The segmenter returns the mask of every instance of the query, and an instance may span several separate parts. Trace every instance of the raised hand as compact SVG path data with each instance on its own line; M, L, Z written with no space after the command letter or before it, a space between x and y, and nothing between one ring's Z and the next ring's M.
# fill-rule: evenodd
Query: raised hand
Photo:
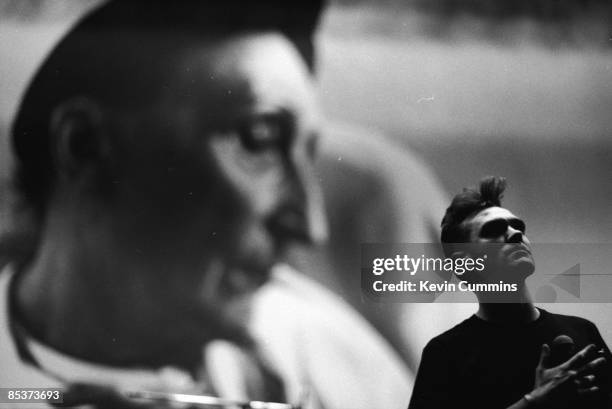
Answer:
M535 383L533 391L526 395L526 399L532 406L540 408L551 408L582 407L600 398L601 391L597 381L598 372L604 367L605 358L601 357L594 345L589 345L561 364L554 367L551 363L551 353L549 345L543 344L540 359L535 371Z

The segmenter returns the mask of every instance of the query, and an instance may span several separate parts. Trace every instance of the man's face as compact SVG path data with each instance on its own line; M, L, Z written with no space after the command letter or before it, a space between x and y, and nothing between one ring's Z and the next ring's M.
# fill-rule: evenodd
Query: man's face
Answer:
M308 70L294 47L283 36L272 34L249 34L184 52L176 65L176 72L169 73L160 102L131 122L132 135L121 142L118 178L110 204L114 232L118 239L114 252L121 255L126 271L116 279L122 281L127 296L132 290L132 309L159 323L172 322L172 329L180 331L181 325L205 327L224 324L230 318L232 306L267 280L271 267L281 258L283 247L293 240L317 243L327 235L320 193L313 167L319 128L319 115ZM186 335L195 328L185 328Z
M532 255L530 243L525 233L525 223L507 209L499 207L490 207L481 211L464 222L464 226L469 233L469 243L483 244L483 250L487 256L487 260L485 264L488 268L484 271L494 270L502 274L496 278L512 279L512 277L521 280L533 273L535 266ZM512 274L511 278L505 275Z

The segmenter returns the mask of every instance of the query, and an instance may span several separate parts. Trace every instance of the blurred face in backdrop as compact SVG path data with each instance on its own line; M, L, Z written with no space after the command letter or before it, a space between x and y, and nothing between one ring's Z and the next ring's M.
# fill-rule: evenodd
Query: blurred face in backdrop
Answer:
M282 259L285 246L295 241L314 243L326 238L326 226L314 166L320 123L310 70L293 43L279 32L262 30L241 32L203 41L197 36L186 45L172 39L173 53L141 52L136 46L128 49L138 55L132 61L163 65L149 82L145 70L139 79L126 67L128 59L114 58L115 78L101 67L102 80L85 82L94 92L76 92L74 96L47 103L44 86L30 98L33 104L43 100L51 109L50 142L53 169L42 210L42 238L32 271L55 272L53 295L70 293L68 308L80 310L87 320L61 324L83 326L97 317L96 325L107 335L97 343L110 346L116 362L174 362L170 350L185 349L192 353L209 338L240 338L246 317L244 306L253 292L270 278L271 268ZM34 132L20 132L17 125L17 152L31 142L30 157L39 153L40 140L26 141ZM41 115L33 108L18 123L30 127L29 115ZM23 298L36 305L41 293L29 292ZM70 270L76 271L64 285L56 278ZM55 70L50 70L50 86L56 86ZM68 74L65 87L77 82ZM39 172L38 179L47 177L50 172ZM74 75L89 75L81 69Z
M272 266L281 258L285 246L293 240L313 242L323 239L326 234L321 199L313 167L319 133L319 118L309 71L293 45L280 34L264 33L237 35L217 43L186 50L180 54L158 100L128 116L120 117L117 128L122 135L112 151L116 152L113 192L105 203L109 226L116 240L110 244L109 254L128 269L112 278L137 311L157 323L160 329L168 327L180 333L180 324L201 327L204 319L225 326L242 318L232 316L233 306L267 280ZM186 328L183 334L192 334L194 328Z

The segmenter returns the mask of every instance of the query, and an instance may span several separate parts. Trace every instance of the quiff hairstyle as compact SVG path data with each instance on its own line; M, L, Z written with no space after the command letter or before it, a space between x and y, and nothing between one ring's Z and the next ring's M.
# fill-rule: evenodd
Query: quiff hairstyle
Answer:
M451 205L447 208L441 223L441 243L466 243L469 239L469 233L463 223L467 219L485 209L490 207L501 206L501 200L506 187L506 182L505 178L497 176L488 176L480 180L479 188L465 188L453 198Z

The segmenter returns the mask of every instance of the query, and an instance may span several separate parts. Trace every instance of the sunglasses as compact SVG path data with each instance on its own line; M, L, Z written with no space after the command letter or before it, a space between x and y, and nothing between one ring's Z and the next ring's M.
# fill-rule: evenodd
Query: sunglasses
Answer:
M506 219L501 219L501 218L486 222L481 228L480 233L480 237L485 238L495 238L501 236L505 234L509 226L515 229L520 231L524 234L526 230L526 226L524 222L518 218Z

